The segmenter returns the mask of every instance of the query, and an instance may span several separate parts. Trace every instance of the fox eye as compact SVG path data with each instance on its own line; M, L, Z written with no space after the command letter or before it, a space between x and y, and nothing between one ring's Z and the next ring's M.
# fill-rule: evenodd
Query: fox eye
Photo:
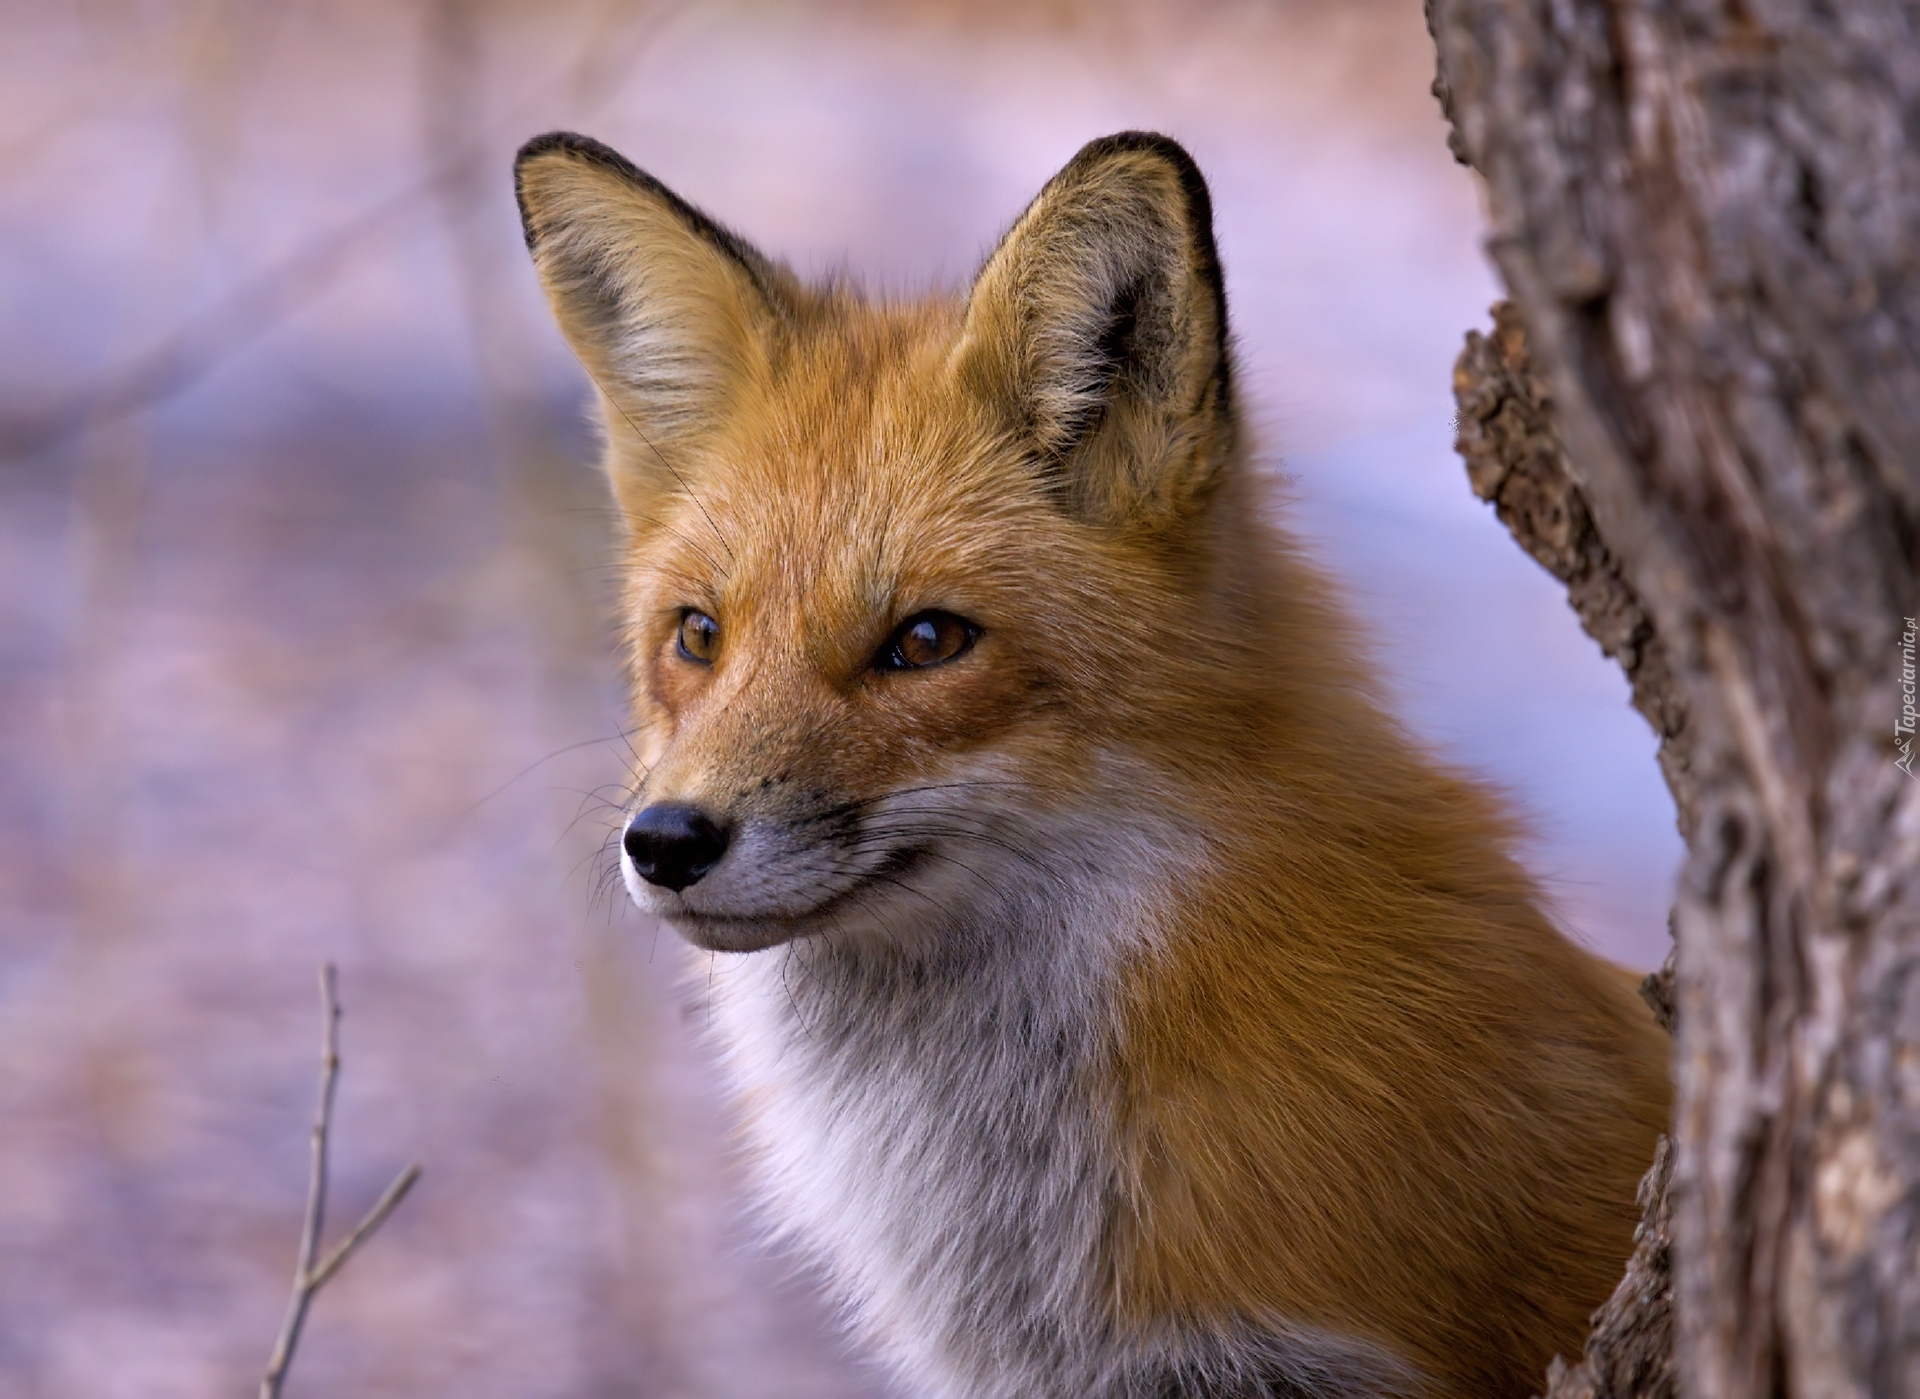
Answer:
M705 666L711 666L717 654L719 637L719 624L707 614L689 609L683 614L675 643L680 658Z
M979 628L964 619L943 611L926 611L910 617L898 627L883 646L875 660L876 669L887 671L923 668L953 660L966 652L979 635Z

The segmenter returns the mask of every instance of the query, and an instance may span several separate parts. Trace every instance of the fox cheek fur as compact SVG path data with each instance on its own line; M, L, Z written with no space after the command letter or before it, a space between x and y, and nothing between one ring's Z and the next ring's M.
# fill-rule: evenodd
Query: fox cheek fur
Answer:
M714 961L712 1015L773 1223L823 1262L856 1327L918 1393L962 1399L1529 1395L1554 1351L1574 1354L1630 1249L1636 1182L1667 1119L1666 1044L1623 973L1568 942L1512 853L1512 823L1489 793L1424 752L1380 706L1330 589L1267 517L1235 417L1226 309L1206 187L1188 154L1167 138L1131 132L1089 144L1039 193L961 296L875 304L841 284L811 288L600 144L562 133L529 142L515 168L528 245L559 323L597 386L609 476L627 528L626 597L644 784L624 842L635 897L703 947L744 953Z

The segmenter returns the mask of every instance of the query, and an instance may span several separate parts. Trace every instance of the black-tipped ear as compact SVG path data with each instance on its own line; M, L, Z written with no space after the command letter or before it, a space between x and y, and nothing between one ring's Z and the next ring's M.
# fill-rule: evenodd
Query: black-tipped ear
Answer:
M970 294L956 367L977 393L1010 406L1018 425L1056 468L1074 508L1094 518L1151 521L1186 511L1212 487L1231 450L1233 430L1225 300L1206 184L1188 152L1168 137L1131 131L1090 142L1046 185L989 258Z
M528 141L515 158L516 190L526 241L559 326L600 389L616 477L623 461L642 474L673 443L715 419L741 381L763 368L770 338L799 293L794 277L599 141L558 131Z

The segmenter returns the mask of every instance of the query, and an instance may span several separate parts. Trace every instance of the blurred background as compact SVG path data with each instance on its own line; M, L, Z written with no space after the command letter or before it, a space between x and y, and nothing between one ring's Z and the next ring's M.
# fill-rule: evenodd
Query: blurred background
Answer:
M607 592L610 524L583 423L583 380L548 322L518 238L508 163L526 136L558 126L594 133L802 272L848 269L877 292L957 284L1047 176L1092 135L1151 126L1186 141L1212 180L1245 391L1290 521L1349 587L1395 705L1432 743L1506 787L1535 819L1533 859L1574 935L1629 964L1657 963L1679 846L1647 730L1553 585L1472 496L1451 447L1450 362L1494 296L1472 177L1447 156L1418 0L643 5L636 0L84 0L3 0L0 83L0 1392L38 1399L246 1395L257 1382L284 1305L302 1207L318 1050L317 963L338 961L345 1009L332 1228L346 1228L408 1158L425 1163L424 1183L316 1303L288 1395L879 1397L885 1383L842 1349L810 1277L754 1243L679 947L598 886L595 853L614 824L625 755Z

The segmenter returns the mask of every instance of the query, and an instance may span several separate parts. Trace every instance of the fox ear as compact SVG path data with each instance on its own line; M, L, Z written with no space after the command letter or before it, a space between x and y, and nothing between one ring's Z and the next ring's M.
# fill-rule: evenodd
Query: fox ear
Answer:
M1171 522L1203 499L1223 468L1233 442L1225 304L1206 184L1183 147L1163 136L1132 131L1091 142L1048 183L991 255L971 290L955 364L964 381L986 399L1004 404L1059 478L1070 505L1083 515L1116 523Z
M770 337L798 290L793 276L598 141L561 131L536 138L520 149L515 164L516 190L526 241L560 328L600 390L611 451L609 463L623 498L668 471L671 448L711 420L741 383L764 365Z

